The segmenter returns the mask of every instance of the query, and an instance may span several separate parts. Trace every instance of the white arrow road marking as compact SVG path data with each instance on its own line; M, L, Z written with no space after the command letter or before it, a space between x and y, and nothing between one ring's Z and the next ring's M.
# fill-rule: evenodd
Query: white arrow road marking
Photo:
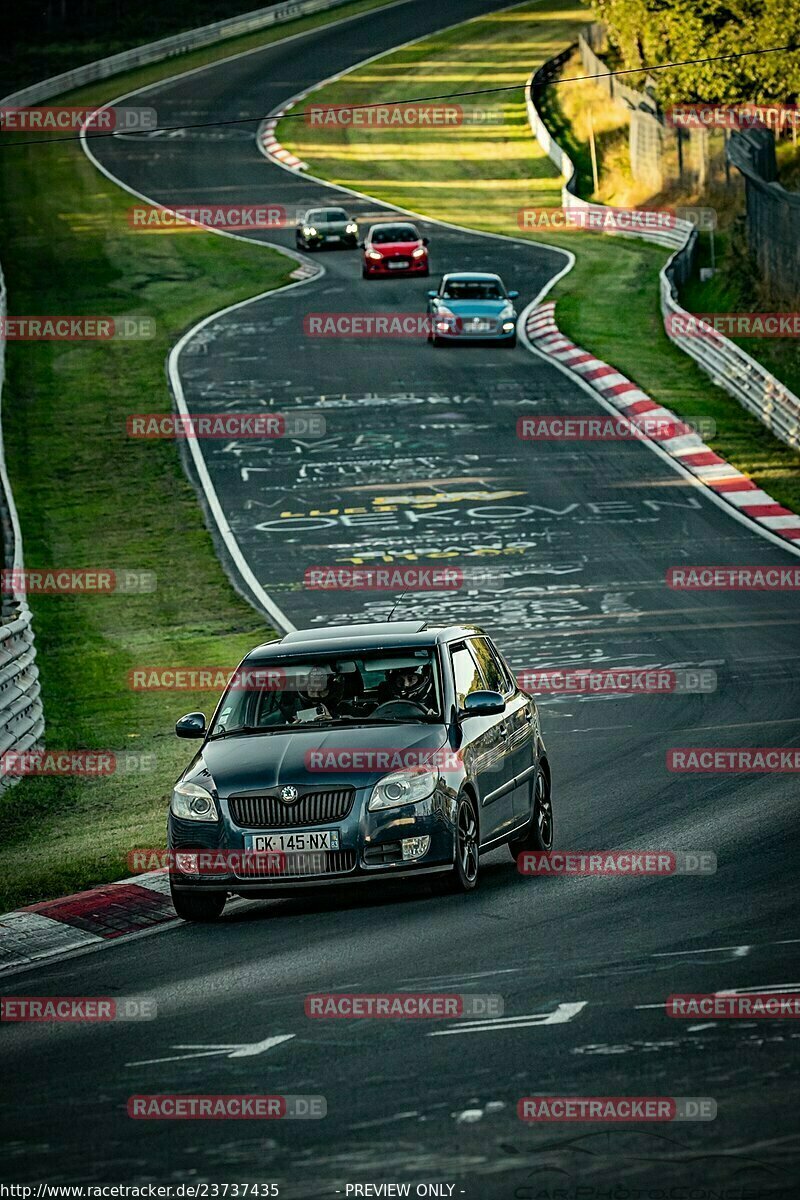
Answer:
M149 1065L209 1056L222 1055L228 1058L236 1058L257 1055L293 1038L294 1034L271 1036L259 1042L248 1044L218 1044L213 1046L203 1045L175 1045L172 1049L196 1051L194 1053L177 1055L149 1060L142 1060L125 1064L131 1066Z
M467 1022L461 1022L448 1028L431 1032L427 1036L444 1036L498 1030L523 1028L533 1026L553 1025L567 1023L586 1006L587 1002L559 1003L555 1011L550 1013L527 1014Z
M737 946L713 947L705 949L684 950L673 952L662 952L654 953L651 957L671 957L676 956L681 957L685 955L696 955L708 953L720 953L730 951L732 952L732 957L745 957L753 947L750 945L739 945Z

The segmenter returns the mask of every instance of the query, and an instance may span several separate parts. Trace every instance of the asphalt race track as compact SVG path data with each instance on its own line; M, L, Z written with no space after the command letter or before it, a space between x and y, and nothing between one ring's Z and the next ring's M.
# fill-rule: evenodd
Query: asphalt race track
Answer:
M792 592L679 592L664 585L668 567L685 564L791 564L793 556L735 520L640 442L521 442L516 418L533 414L598 414L597 403L524 347L432 349L422 340L362 341L305 337L303 317L322 312L423 312L428 280L362 281L358 253L330 252L315 257L325 274L222 315L189 340L177 364L192 412L311 411L325 415L326 436L304 442L200 442L211 479L242 554L271 597L295 626L387 616L396 595L309 591L302 583L307 566L413 561L492 566L501 581L469 591L408 596L398 615L473 621L492 631L514 667L603 665L713 668L719 684L712 694L542 699L541 708L554 779L557 847L707 850L718 856L716 875L625 879L520 877L505 849L484 858L481 889L471 897L434 898L425 885L232 906L217 926L185 926L11 978L9 994L152 995L160 1010L155 1023L6 1027L3 1033L14 1098L4 1104L8 1177L69 1182L273 1181L284 1198L334 1197L352 1183L445 1183L470 1200L571 1196L790 1196L798 1187L798 1035L791 1020L678 1021L662 1010L668 994L799 986L797 780L791 774L677 775L666 771L666 751L675 746L794 746L800 735L798 603ZM497 7L489 0L414 1L151 88L144 95L166 125L265 114L303 87L409 38ZM270 202L294 209L348 198L266 162L249 126L93 144L102 165L129 187L163 204ZM302 1002L309 991L395 992L406 989L501 994L509 1022L469 1027L430 1021L308 1020ZM517 1100L530 1094L713 1097L716 1121L646 1126L524 1125L516 1116ZM125 1113L129 1095L172 1092L316 1094L327 1098L327 1119L276 1123L131 1121ZM497 270L526 305L564 263L554 252L427 224L433 272L460 267ZM362 218L381 207L356 198L348 207ZM293 246L291 231L265 239Z

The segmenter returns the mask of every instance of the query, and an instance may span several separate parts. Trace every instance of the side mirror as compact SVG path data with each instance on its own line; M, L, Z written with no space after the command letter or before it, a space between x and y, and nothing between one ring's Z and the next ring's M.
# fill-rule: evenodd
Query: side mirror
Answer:
M498 692L491 690L479 690L467 695L462 712L463 717L474 716L488 716L504 712L506 705L503 696Z
M430 244L430 240L428 237L424 237L421 239L424 246L428 246Z
M434 290L429 290L426 295L430 298L436 298L438 293Z
M359 248L364 249L365 247L365 242L363 241L359 241L358 246L359 244Z
M201 712L193 712L182 717L176 722L175 729L176 735L180 738L203 738L206 733L206 720L205 715Z
M518 298L520 294L518 290L510 290L508 293L508 297L513 300Z

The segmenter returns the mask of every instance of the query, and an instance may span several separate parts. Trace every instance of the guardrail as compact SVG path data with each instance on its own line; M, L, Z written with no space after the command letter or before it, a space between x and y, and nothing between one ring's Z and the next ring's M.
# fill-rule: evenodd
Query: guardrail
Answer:
M23 751L34 745L44 734L44 720L30 611L24 595L16 586L12 575L11 588L3 590L0 605L0 746L0 793L17 781L19 777L5 774L2 765L2 756L9 750ZM3 566L15 573L23 569L23 549L18 517L7 473L2 433L2 424L0 420L0 516L3 538ZM5 369L5 340L0 336L0 413ZM6 292L4 278L0 269L0 322L6 317Z
M673 228L634 230L603 229L608 236L636 237L674 250L660 273L660 301L667 334L671 341L696 362L711 378L765 425L776 437L795 449L800 449L800 399L761 365L736 344L715 331L701 337L688 335L674 330L668 317L683 317L689 322L691 315L678 304L678 288L690 278L697 245L697 234L691 222L678 220ZM578 207L602 213L606 206L585 201L577 195L576 168L571 158L555 141L547 128L537 105L537 98L575 49L574 43L531 74L526 90L526 100L529 122L537 141L565 179L562 191L562 205L565 209Z
M35 103L127 70L182 54L222 40L257 31L269 25L281 23L303 16L341 6L350 0L293 0L293 2L275 4L127 50L46 79L3 98L1 104L22 106Z

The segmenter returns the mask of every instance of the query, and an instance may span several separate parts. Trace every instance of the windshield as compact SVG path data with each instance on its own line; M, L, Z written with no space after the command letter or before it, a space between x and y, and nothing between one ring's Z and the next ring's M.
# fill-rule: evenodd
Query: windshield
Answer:
M308 213L307 219L307 223L311 224L318 223L327 223L348 221L347 215L343 209L326 209L324 210L314 210Z
M453 279L444 284L440 293L443 298L463 300L492 300L503 299L505 295L499 282L491 280Z
M441 719L441 688L435 656L431 648L382 651L353 651L344 655L321 651L317 655L260 661L252 666L245 664L223 697L211 731L212 737L234 731L251 732L306 724L363 723L378 721L394 724Z
M371 241L378 244L410 242L420 240L418 231L411 225L389 225L374 229L371 234Z

